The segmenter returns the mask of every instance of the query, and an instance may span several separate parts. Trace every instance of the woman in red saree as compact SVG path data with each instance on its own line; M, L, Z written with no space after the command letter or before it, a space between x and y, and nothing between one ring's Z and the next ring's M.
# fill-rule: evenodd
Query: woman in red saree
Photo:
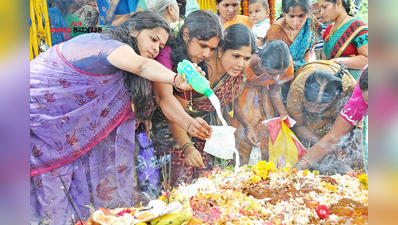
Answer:
M357 81L361 73L361 71L368 63L368 26L362 21L354 18L355 5L353 1L347 0L319 0L319 4L321 8L321 15L328 21L334 21L334 23L329 25L326 29L323 35L324 43L324 55L323 59L327 59L346 66L351 74Z

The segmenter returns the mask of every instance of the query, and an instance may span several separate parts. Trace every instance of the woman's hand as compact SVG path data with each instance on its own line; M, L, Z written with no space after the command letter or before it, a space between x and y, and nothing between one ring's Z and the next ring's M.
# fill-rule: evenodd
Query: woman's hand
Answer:
M280 118L284 118L288 116L289 115L287 111L285 112L283 112L279 113L279 116Z
M190 84L185 80L184 79L180 74L178 74L174 82L175 82L174 84L178 89L187 90L193 90ZM195 63L193 63L193 65L197 72L198 72L203 76L205 76L206 75L204 71Z
M196 137L203 140L210 139L212 130L210 126L208 125L206 121L199 117L197 117L189 125L188 124L187 131L191 136Z
M294 167L295 168L299 170L306 170L307 169L307 165L299 161L298 161Z
M201 67L199 67L196 63L192 63L196 70L198 72L203 76L205 76L206 75L204 71L202 71Z
M249 144L253 146L259 147L261 146L257 144L258 140L257 141L257 136L253 128L250 128L245 130L245 139Z
M180 74L176 74L176 75L173 85L178 89L187 91L188 90L193 90L193 89L189 83L185 80L184 79Z
M194 167L205 167L202 157L199 151L193 146L188 146L185 151L185 161L189 166Z

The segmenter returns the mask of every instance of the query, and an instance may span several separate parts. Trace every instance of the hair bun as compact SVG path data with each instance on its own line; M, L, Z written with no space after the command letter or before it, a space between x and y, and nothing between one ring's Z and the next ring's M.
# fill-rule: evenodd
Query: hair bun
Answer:
M342 66L335 74L335 76L341 79L342 79L345 73L346 68Z

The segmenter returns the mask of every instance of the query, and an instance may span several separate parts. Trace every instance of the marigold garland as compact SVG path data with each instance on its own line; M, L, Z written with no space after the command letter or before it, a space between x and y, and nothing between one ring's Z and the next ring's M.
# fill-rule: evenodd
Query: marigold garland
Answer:
M276 13L275 4L275 0L268 0L269 10L270 8L270 13L268 17L270 20L270 22L272 25L274 21L275 23ZM248 4L249 0L242 0L241 2L241 6L242 12L241 10L242 15L246 15L247 16L249 15L248 8Z

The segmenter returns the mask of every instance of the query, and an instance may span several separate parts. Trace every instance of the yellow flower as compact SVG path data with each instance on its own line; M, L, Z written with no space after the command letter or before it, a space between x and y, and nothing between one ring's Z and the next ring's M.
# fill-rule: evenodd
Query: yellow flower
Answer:
M269 169L270 170L274 168L275 168L275 166L272 162L268 162L268 163L265 161L260 161L255 165L253 166L254 172L263 179L265 180L267 177Z
M308 174L309 170L307 169L303 171L303 176L306 176Z
M257 175L253 175L250 179L250 184L254 184L258 183L261 179L261 177Z
M164 196L159 196L158 200L164 201L166 197Z
M368 190L368 176L367 174L363 174L358 176L358 180L360 183L363 189Z
M323 186L330 190L331 192L336 193L337 191L337 186L332 185L329 183L327 183L323 181L321 183L322 187Z

